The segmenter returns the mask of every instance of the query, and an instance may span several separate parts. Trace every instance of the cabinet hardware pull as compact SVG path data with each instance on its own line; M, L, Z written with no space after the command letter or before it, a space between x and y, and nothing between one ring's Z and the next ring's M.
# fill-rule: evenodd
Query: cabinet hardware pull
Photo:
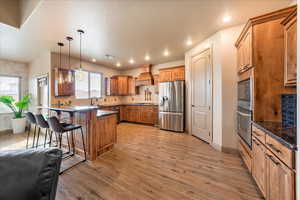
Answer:
M279 149L275 148L273 144L268 144L270 143L266 144L272 149L278 153L282 153L281 152Z
M276 166L280 165L280 163L274 160L273 156L269 155L268 154L269 159L276 165L278 165Z

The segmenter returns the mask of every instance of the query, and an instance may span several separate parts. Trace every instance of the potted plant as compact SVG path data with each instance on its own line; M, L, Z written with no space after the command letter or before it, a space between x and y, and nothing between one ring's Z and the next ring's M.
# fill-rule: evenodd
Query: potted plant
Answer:
M12 120L12 124L13 132L14 134L21 133L25 132L26 124L26 119L23 115L23 111L27 109L31 101L31 94L26 94L28 95L24 95L20 101L16 102L14 98L10 96L0 96L0 102L2 103L11 109L14 115L14 116Z

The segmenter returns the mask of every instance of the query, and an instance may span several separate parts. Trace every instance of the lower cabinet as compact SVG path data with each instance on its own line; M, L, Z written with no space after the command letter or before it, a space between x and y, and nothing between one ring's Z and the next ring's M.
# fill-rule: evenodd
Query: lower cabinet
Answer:
M269 151L267 151L266 154L266 170L267 184L266 199L269 200L294 200L295 198L295 175L294 171L288 168L288 167Z
M257 139L253 138L252 141L252 160L253 165L252 168L252 174L258 186L263 194L264 197L266 197L266 186L267 188L266 181L266 169L267 167L266 162L266 158L265 153L266 155L266 149Z
M148 124L157 124L158 118L158 107L156 106L130 105L126 106L122 106L120 112L121 112L120 115L121 121L125 121L132 122Z
M265 137L267 138L271 136L269 136L261 130L259 130L261 133L258 138L257 129L254 126L253 130L257 134L253 133L252 140L252 150L250 154L246 151L242 144L243 141L239 140L239 149L241 156L243 159L259 188L266 200L295 200L296 193L295 190L295 170L288 166L294 166L285 162L287 156L279 156L275 154L273 149L271 149L275 146L268 144L271 143L269 138L266 143ZM276 143L276 148L280 149L281 155L284 152L292 151L291 150L279 143ZM250 165L249 163L249 159L252 159Z

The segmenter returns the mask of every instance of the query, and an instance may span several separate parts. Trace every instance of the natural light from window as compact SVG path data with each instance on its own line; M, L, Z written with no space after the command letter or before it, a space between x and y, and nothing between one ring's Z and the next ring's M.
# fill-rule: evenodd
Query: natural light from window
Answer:
M101 96L102 90L101 92L102 86L102 74L100 73L96 73L85 71L75 71L75 97L78 99L98 98L102 97Z
M20 78L18 77L4 76L0 76L0 96L11 96L17 101L19 100L20 96ZM10 113L11 111L11 110L1 103L0 104L0 113Z

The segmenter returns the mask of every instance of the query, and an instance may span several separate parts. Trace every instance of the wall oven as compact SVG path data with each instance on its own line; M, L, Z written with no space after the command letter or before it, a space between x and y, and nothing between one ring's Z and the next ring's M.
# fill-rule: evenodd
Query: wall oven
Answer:
M252 132L251 128L252 114L252 80L253 79L249 78L245 80L243 80L238 82L238 98L237 119L237 132L240 136L251 149L252 143Z

